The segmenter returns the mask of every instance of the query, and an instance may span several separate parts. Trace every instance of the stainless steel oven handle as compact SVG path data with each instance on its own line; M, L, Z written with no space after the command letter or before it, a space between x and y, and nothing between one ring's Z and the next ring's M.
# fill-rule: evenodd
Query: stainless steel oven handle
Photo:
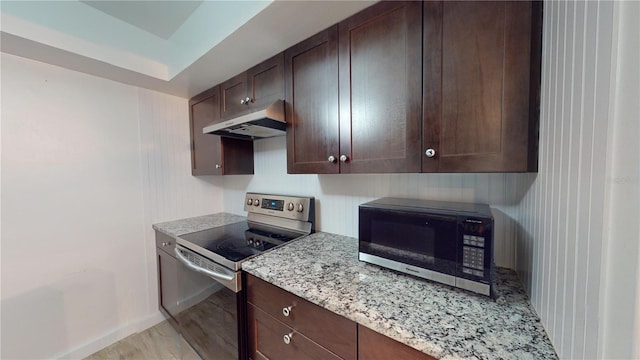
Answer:
M230 275L217 272L197 266L190 262L180 251L177 246L174 251L178 259L184 264L191 269L195 271L200 272L209 276L213 278L225 281L230 281L234 279L234 275Z

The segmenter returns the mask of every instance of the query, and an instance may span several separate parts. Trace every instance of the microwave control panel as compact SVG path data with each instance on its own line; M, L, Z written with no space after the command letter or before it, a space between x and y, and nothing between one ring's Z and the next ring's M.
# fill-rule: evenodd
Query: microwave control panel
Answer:
M463 226L462 247L462 272L465 274L482 278L485 276L485 269L489 268L487 260L486 251L492 251L489 246L490 240L485 237L491 236L489 231L481 221L468 219Z

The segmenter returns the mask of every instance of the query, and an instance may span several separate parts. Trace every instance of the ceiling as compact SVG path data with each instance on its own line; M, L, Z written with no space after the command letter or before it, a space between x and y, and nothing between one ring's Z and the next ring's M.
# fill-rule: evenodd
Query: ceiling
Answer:
M276 0L217 1L117 1L69 0L21 1L1 0L0 51L5 52L129 84L189 98L233 76L374 3L374 1L304 1Z
M81 2L105 13L157 36L163 39L168 40L176 31L189 17L203 1L111 1L101 1L81 0Z

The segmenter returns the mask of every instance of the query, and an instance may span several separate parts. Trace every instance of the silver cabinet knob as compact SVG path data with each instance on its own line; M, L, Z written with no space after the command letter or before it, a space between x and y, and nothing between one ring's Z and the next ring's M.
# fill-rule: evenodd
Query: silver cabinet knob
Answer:
M223 167L219 164L215 164L215 168L217 169L221 169Z
M433 149L430 148L425 151L425 155L430 158L434 157L436 155L436 151Z
M162 245L163 247L171 245L171 243L169 242L162 242Z
M293 307L293 306L289 305L291 306L284 307L282 310L283 315L286 317L288 317L290 314Z
M337 162L336 161L336 158L332 155L328 157L328 162L333 163Z
M251 97L246 97L244 100L247 105L251 102L253 102L253 99L249 98Z
M340 161L342 162L346 162L350 159L345 155L344 154L340 156Z
M285 334L283 337L283 339L284 343L288 345L289 344L291 343L293 335L293 332L288 333L290 334Z
M241 99L240 102L240 104L245 104L245 99Z
M296 211L301 213L304 209L303 205L300 203L298 203L296 209Z
M287 209L289 211L293 211L294 209L294 205L291 201L289 204L288 202Z

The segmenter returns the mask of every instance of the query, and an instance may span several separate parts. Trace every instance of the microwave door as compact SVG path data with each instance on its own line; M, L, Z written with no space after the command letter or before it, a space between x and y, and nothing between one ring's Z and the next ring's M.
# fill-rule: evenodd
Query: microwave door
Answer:
M376 209L362 209L360 213L360 227L359 242L360 252L399 263L450 275L455 276L456 272L457 242L457 221L456 217L437 216L404 212L380 211Z

